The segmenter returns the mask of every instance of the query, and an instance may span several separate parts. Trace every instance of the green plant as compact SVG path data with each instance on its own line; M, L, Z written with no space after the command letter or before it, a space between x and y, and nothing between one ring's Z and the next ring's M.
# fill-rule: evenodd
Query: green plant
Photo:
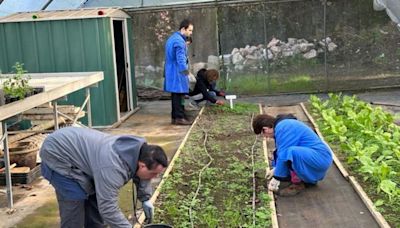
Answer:
M21 99L25 97L27 93L31 92L32 90L28 83L31 77L24 75L27 71L23 69L23 64L18 62L16 62L16 63L13 67L15 70L15 74L11 77L7 79L3 82L3 88L5 95L16 98Z
M332 145L336 145L337 150L343 157L349 166L351 173L360 178L363 186L375 202L375 206L382 211L386 219L396 227L400 224L399 220L396 216L400 211L400 190L398 186L400 185L400 127L394 123L394 118L390 113L386 112L380 107L374 107L367 103L359 100L354 96L343 96L340 94L329 94L329 100L323 101L314 95L310 97L313 114L317 119L318 124L328 142Z

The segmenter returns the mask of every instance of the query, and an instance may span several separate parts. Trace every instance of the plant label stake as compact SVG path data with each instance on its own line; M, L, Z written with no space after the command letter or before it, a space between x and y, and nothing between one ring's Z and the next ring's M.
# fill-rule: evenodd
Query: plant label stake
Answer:
M230 108L233 109L233 100L238 98L237 97L236 95L227 95L226 94L225 99L229 100L230 104Z

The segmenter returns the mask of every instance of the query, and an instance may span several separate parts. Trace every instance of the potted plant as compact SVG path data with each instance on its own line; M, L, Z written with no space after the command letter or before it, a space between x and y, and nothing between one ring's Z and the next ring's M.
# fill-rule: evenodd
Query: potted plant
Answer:
M33 90L31 86L29 84L30 77L26 75L27 71L23 69L23 64L18 62L16 62L16 63L13 67L15 70L15 74L11 77L8 78L3 81L2 86L3 91L5 99L5 104L10 103L14 101L23 99L32 94L30 94Z

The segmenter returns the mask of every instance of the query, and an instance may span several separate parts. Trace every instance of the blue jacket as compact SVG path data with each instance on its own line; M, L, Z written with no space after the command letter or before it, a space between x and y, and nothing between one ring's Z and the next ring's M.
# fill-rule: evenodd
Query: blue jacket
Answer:
M277 151L274 163L275 167L274 176L284 178L290 176L290 170L286 161L292 161L292 168L300 179L307 183L316 183L324 178L332 162L332 153L329 147L319 137L313 130L302 122L294 119L284 119L275 126L274 132Z
M166 92L177 93L189 93L189 81L188 76L181 72L188 71L189 68L187 64L187 55L186 57L187 50L185 41L186 37L179 32L174 32L168 39L165 45L165 62L164 73L165 77L164 84L164 89Z

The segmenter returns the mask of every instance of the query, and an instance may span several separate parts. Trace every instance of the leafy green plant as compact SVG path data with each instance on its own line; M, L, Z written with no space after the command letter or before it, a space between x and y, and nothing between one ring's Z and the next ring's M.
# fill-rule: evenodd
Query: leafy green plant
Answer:
M375 202L375 206L378 207L388 221L396 227L400 225L400 220L395 215L400 213L400 127L394 124L394 118L391 114L386 112L380 107L374 107L369 104L359 100L354 96L343 96L340 94L329 94L329 100L323 101L315 96L310 96L310 102L312 106L312 111L317 120L319 126L327 141L338 148L340 153L349 166L351 173L361 179L367 191Z
M16 62L16 63L13 67L15 70L15 74L11 77L7 79L3 82L3 88L5 95L15 98L22 99L27 95L27 93L31 92L32 90L28 83L30 79L30 77L24 74L28 72L27 71L23 69L23 64L18 62Z

